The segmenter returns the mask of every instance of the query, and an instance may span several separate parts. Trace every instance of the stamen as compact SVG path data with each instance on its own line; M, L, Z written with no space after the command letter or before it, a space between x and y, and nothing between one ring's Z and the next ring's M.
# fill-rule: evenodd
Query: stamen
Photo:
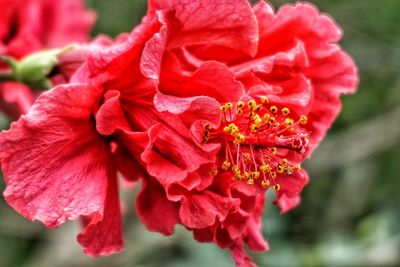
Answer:
M250 186L258 186L264 189L272 188L276 193L281 189L281 185L275 182L276 177L290 176L297 171L301 170L301 166L281 156L292 152L291 159L301 158L309 147L308 134L307 129L303 127L307 123L308 119L305 115L300 115L293 113L288 107L279 107L276 105L268 105L269 100L267 96L259 98L258 102L253 99L249 100L246 105L243 101L239 101L235 104L230 102L221 105L220 109L223 114L221 125L218 129L213 129L210 124L205 124L204 129L202 143L217 142L221 143L224 148L221 152L225 151L225 155L221 155L223 160L219 162L219 166L220 171L232 173L232 178L236 181L241 182L245 181ZM212 169L209 174L214 176L218 174L219 169Z
M286 107L282 109L282 114L285 116L287 116L290 112L289 108L286 108Z

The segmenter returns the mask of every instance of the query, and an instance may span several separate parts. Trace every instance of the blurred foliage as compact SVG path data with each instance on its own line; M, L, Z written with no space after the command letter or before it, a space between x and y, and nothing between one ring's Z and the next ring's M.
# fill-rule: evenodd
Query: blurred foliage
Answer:
M266 208L264 222L264 234L271 246L269 253L254 255L256 262L261 266L287 267L306 266L377 266L400 266L400 182L398 178L400 171L400 26L400 0L312 0L320 9L334 17L345 33L342 44L346 51L351 54L359 66L361 82L357 95L343 97L343 111L324 142L306 166L312 181L304 191L302 205L289 214L280 216L276 207L270 205ZM211 244L197 244L187 231L178 227L176 234L170 237L164 237L147 231L139 222L129 207L125 219L126 249L124 253L106 258L92 259L83 255L74 239L79 227L76 223L70 223L55 231L46 230L38 223L31 224L14 212L2 201L0 205L0 267L21 266L31 267L38 266L43 267L100 266L133 267L233 266L228 253ZM98 12L98 22L93 34L103 33L113 36L129 31L139 22L146 9L146 0L87 0L88 4ZM123 194L127 204L134 202L134 193ZM292 1L277 0L272 2L275 6Z

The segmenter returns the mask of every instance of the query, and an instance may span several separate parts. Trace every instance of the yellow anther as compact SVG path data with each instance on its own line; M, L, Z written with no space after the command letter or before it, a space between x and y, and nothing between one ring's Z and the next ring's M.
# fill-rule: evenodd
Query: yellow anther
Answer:
M275 184L274 186L273 184L273 190L276 192L280 191L280 185L279 184Z
M228 161L224 161L221 167L222 169L226 171L227 170L228 170L231 165L232 164Z
M235 135L234 144L240 144L244 142L245 140L245 136L243 134L239 133Z
M255 124L259 126L263 121L259 115L257 113L255 116L254 114L253 120Z
M280 126L280 123L278 122L276 122L273 126L276 128Z
M263 180L261 183L261 184L264 189L269 187L270 185L270 181L266 180Z
M276 118L272 116L269 117L269 122L272 124L275 122Z
M220 106L220 111L225 112L226 111L226 107L224 106Z
M247 184L251 186L254 185L254 179L248 179L247 182Z
M253 179L255 180L258 179L260 177L260 173L258 172L251 172L250 176L252 180Z
M284 166L280 165L278 165L276 169L278 173L283 173L284 171Z
M237 116L238 115L242 115L243 114L243 110L240 108L239 107L236 111Z
M275 155L277 152L277 148L276 147L272 147L271 149L271 153Z
M239 128L233 123L230 123L228 127L229 127L229 131L227 132L231 135L234 136L239 132ZM224 130L225 132L225 128L226 128L225 126Z
M290 109L286 107L281 110L283 115L285 116L289 114L290 113Z
M227 102L227 104L226 102L224 106L226 110L230 110L233 106L233 104L231 102Z
M272 113L276 113L278 110L279 109L275 106L271 106L270 109L270 110Z
M257 112L261 110L262 109L262 105L257 105L255 109L256 112L257 110Z
M292 175L293 174L293 170L291 166L287 166L285 169L286 174L288 175Z
M262 96L260 99L261 103L264 104L269 102L269 100L267 96Z
M270 115L271 114L267 113L265 114L264 115L262 119L264 120L262 121L269 121Z
M234 165L232 166L232 170L236 175L240 175L240 173L241 173L239 168L237 167L239 166Z
M301 115L300 119L300 123L303 125L307 124L308 119L305 115Z
M275 179L277 175L276 172L270 172L270 177L274 179L274 177Z
M248 172L244 172L242 176L243 179L248 180L250 177L250 173Z
M231 127L227 126L223 128L223 130L225 133L229 133L231 131Z
M239 108L243 108L245 104L243 101L238 101L237 104L238 109Z
M212 128L210 124L205 124L204 127L205 130L211 130Z
M232 129L231 129L229 133L230 133L230 135L234 136L238 133L238 129L234 128Z
M238 181L241 180L241 175L239 174L235 174L234 176L234 180Z
M256 113L253 113L252 116L253 121L260 120L262 121L261 117Z
M250 159L250 154L246 152L242 154L245 161L249 161Z
M261 172L266 173L271 171L271 167L268 165L262 165L260 168Z
M218 173L218 169L214 168L210 170L209 175L212 176L216 176Z
M252 132L256 132L259 128L256 124L252 124L250 128L250 129Z
M301 165L296 165L292 166L292 169L295 171L301 170Z
M286 120L285 118L284 125L287 126L292 126L294 123L293 119L287 118Z
M283 158L282 161L286 163L288 163L288 159L287 158Z
M252 109L256 107L256 103L255 100L249 100L247 104L250 109Z

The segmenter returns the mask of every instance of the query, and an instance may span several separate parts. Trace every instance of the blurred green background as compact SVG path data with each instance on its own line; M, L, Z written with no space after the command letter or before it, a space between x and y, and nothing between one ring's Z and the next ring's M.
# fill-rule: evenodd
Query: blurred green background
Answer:
M305 167L310 172L311 182L304 191L301 207L281 217L276 207L270 205L266 208L263 231L271 246L269 253L254 255L255 261L261 266L285 267L308 266L331 266L335 267L358 266L400 266L400 74L400 0L312 0L322 11L331 14L341 26L345 33L342 44L345 50L352 55L359 67L361 82L357 95L343 97L344 110L326 139ZM138 221L132 209L134 193L123 194L127 204L127 212L124 218L126 246L125 252L107 258L95 259L84 256L75 239L80 227L76 222L69 223L57 230L47 230L38 223L31 223L21 217L0 200L0 267L100 267L104 266L129 267L233 266L228 251L224 251L211 244L199 244L193 240L190 233L178 227L176 234L168 238L147 231ZM102 33L114 36L124 31L130 31L146 11L146 2L142 0L87 0L87 4L98 12L98 22L93 34ZM275 6L292 1L271 1Z

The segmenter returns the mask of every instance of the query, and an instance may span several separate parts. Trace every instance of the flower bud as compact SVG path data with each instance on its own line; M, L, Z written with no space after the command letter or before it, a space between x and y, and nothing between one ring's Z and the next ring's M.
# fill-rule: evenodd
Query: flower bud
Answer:
M76 45L72 45L62 49L55 49L42 51L28 55L17 63L15 68L14 73L16 80L25 84L33 88L48 89L52 87L52 85L48 77L51 72L59 63L58 56L74 48Z

